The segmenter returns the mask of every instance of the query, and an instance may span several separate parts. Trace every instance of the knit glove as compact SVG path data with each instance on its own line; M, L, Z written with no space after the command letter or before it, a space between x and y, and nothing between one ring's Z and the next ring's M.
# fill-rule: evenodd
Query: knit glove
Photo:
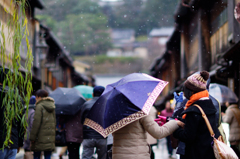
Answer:
M183 92L182 92L178 95L175 91L174 93L174 97L176 101L176 103L180 103L179 102L181 103L183 100Z

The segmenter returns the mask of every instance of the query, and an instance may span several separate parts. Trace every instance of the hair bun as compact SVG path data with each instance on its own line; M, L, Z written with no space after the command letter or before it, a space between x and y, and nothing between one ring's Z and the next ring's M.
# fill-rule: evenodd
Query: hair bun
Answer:
M207 81L209 77L209 73L207 71L203 71L201 72L200 73L200 74L203 78L206 82Z

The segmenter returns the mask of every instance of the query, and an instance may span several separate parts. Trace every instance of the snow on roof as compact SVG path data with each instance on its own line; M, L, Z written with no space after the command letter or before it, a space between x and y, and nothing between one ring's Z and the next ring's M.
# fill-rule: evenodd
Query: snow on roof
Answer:
M113 29L112 32L112 37L114 40L125 39L130 39L133 35L134 37L135 31L132 29Z
M174 27L164 27L160 28L156 28L151 30L149 34L150 37L161 36L169 36L173 33L174 29Z

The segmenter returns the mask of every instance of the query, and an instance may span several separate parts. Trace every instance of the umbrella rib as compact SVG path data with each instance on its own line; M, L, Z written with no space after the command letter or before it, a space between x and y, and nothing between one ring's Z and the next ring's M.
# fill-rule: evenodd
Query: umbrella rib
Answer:
M118 92L122 93L125 97L128 98L124 93L120 92L116 86L115 88ZM141 81L141 82L152 82L152 81L146 80L146 81ZM130 99L129 100L132 104L135 104ZM133 81L131 82L132 83L132 82L137 82L137 81ZM123 86L123 85L120 85L120 86ZM154 90L155 88L153 89ZM157 82L157 81L156 81ZM130 82L129 82L130 83ZM159 82L158 82L159 83ZM127 83L126 84L127 84Z
M136 81L138 80L135 81L131 81L124 83L120 85L119 86L121 86L128 83L139 82L155 82L159 83L160 81L155 80L157 81L148 80ZM116 89L118 86L115 87Z

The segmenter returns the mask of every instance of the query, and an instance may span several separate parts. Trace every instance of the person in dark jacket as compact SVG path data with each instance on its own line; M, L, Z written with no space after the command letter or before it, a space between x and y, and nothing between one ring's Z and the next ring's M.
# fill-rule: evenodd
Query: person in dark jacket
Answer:
M212 100L209 97L208 91L206 89L206 82L209 76L209 72L203 71L198 74L194 74L187 78L184 84L184 95L188 100L186 104L185 110L181 114L184 121L185 125L184 129L180 128L173 133L174 137L185 143L185 152L184 159L215 159L214 153L211 144L213 140L208 129L206 124L199 109L192 105L196 104L200 106L206 114L215 134L215 137L218 138L220 134L217 128L216 113L216 109L213 104Z
M32 126L35 112L35 108L36 98L33 94L33 96L31 96L29 104L28 116L27 121L28 125L26 133L27 137L24 141L24 145L23 147L25 152L24 157L24 159L33 159L33 153L30 149L30 133Z
M92 156L94 152L94 147L96 147L97 155L98 155L98 159L104 159L106 158L107 146L107 139L103 138L104 137L91 128L85 125L83 127L83 150L82 159L92 159ZM95 86L93 90L93 99L89 101L88 101L83 105L81 117L82 118L81 120L82 124L83 124L90 110L94 104L98 99L101 95L105 89L104 87L100 86Z
M177 94L175 91L174 93L174 97L176 101L176 104L173 115L171 116L174 118L181 118L181 114L184 110L184 108L188 100L187 98L183 99L183 93ZM221 106L219 102L212 96L209 93L209 98L211 99L213 104L217 111L216 110L215 117L217 122L216 123L217 126L220 133L223 138L224 142L227 143L226 138L226 136L224 132L223 128L221 124ZM180 155L180 159L184 159L185 149L185 143L184 143L180 141L178 144L177 151L176 153ZM210 78L208 78L206 86L207 90L209 91L210 82L211 82ZM201 72L197 72L193 74L198 74Z
M66 139L68 150L69 154L68 152L69 159L79 159L80 155L79 152L80 146L83 140L83 126L81 122L81 112L80 110L77 114L72 117L68 117L66 120L65 128L66 134Z
M9 69L6 69L6 67L4 72L2 68L0 70L0 112L0 159L15 159L16 155L19 151L20 147L24 146L23 145L23 141L24 135L23 125L21 124L21 120L20 120L16 117L12 123L11 134L11 138L10 136L11 143L7 146L8 147L4 146L4 150L2 150L3 145L6 138L6 128L4 114L5 108L2 103L4 98L7 94L8 89L7 85L3 90L3 86L2 85L7 73L8 73ZM19 114L20 116L22 115L20 114Z
M32 151L34 151L34 159L40 159L41 151L44 151L44 155L45 159L50 159L51 157L51 152L55 150L55 141L56 123L55 108L54 99L48 97L48 93L44 90L41 89L36 92L36 105L34 119L32 127L30 134L31 148Z

